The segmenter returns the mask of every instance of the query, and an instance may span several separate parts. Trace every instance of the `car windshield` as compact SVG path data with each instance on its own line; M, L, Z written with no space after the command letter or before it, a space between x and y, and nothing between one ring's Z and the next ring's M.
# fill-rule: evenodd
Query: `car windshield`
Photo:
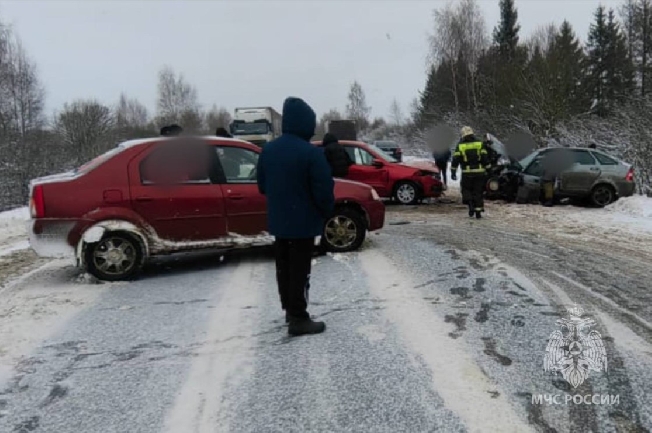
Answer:
M518 162L519 166L523 168L527 168L527 166L541 153L539 152L533 152Z
M388 162L395 163L399 162L398 160L393 157L383 150L376 146L371 144L368 144L369 148L373 150L376 153L383 159Z
M233 123L233 135L259 135L266 134L269 129L267 123Z

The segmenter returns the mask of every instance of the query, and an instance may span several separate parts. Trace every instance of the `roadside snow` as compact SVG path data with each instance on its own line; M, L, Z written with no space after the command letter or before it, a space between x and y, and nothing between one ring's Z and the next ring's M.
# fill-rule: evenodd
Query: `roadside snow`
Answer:
M28 240L22 240L17 242L16 242L9 245L0 247L0 257L8 255L16 251L27 249L30 247L29 242Z
M618 213L624 216L629 216L647 218L652 219L652 198L641 195L636 195L631 197L622 198L604 209L610 212Z
M29 244L27 240L27 222L30 217L28 207L22 207L0 213L0 256L4 256L20 250L29 248Z

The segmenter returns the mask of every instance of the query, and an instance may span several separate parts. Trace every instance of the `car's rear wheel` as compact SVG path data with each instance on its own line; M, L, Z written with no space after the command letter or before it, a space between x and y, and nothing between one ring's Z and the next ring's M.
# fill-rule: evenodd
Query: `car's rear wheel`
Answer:
M594 206L601 207L607 206L615 201L616 197L614 189L609 185L604 184L600 184L595 186L591 192L590 199L591 202Z
M137 275L141 268L143 260L143 248L141 242L133 235L123 232L109 232L104 235L100 241L87 244L85 248L85 263L88 272L100 280L111 281L118 281L131 279Z
M413 205L418 203L421 197L419 191L418 187L412 182L408 181L402 181L397 183L394 193L394 198L400 203L404 205Z
M364 216L358 211L349 207L341 207L336 210L333 216L326 221L322 238L322 245L327 251L334 252L346 252L353 251L359 248L364 241L366 234L366 226Z

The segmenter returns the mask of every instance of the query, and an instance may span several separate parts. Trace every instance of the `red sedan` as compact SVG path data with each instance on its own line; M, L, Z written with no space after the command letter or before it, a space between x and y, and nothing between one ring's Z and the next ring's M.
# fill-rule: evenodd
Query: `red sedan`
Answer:
M373 187L382 198L392 198L402 204L415 204L428 197L438 197L442 194L443 186L437 169L434 165L430 167L415 167L407 163L401 163L377 147L363 142L355 141L339 141L345 148L354 163L349 169L347 179L362 182ZM321 141L314 141L314 145L321 145Z
M74 171L33 180L30 185L30 208L32 217L30 239L32 248L41 256L75 255L78 264L100 279L109 280L127 279L137 274L147 257L174 252L205 248L228 249L270 244L274 239L267 234L266 198L259 193L256 181L256 165L261 148L243 141L219 137L185 138L157 138L125 142ZM379 229L384 226L385 209L377 193L370 187L361 183L339 180L335 184L336 212L325 224L321 243L327 250L341 252L356 250L362 243L367 232Z

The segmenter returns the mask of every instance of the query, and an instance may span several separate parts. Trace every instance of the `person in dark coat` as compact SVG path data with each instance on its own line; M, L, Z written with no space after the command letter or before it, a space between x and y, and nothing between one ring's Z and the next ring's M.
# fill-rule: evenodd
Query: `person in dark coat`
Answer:
M312 257L315 246L315 238L321 235L326 220L334 210L334 182L330 167L323 152L309 142L315 131L316 115L310 106L300 98L288 97L283 104L282 135L264 146L257 163L257 179L259 191L266 196L268 213L268 232L275 237L276 275L281 304L286 313L286 320L289 324L288 331L289 335L317 334L325 330L325 323L312 321L307 311L309 283Z
M433 153L433 157L435 164L439 169L444 185L447 185L447 175L448 165L452 155L452 151L448 148L442 151L437 150Z
M215 135L219 137L232 138L232 136L226 129L222 127L218 127L216 130Z
M172 136L178 136L182 134L183 132L183 128L180 126L176 124L172 124L169 128L170 134Z
M172 125L165 126L161 128L160 132L161 136L178 136L183 132L183 128L176 124L172 124Z
M326 133L323 139L321 147L323 148L325 156L331 168L333 177L338 178L345 178L348 174L349 168L353 163L353 162L343 146L339 143L337 137L331 133Z

